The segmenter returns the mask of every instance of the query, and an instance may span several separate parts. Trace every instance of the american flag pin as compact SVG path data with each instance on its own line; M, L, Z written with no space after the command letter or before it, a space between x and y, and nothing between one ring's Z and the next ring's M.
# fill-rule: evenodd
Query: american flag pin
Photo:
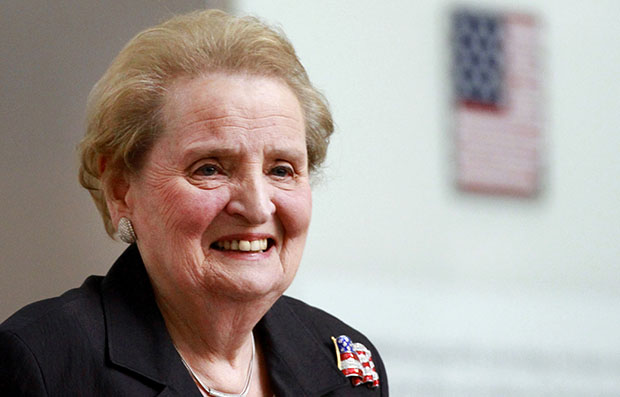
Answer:
M352 386L357 386L361 384L367 384L367 386L374 388L379 386L379 378L374 365L371 352L361 343L354 343L347 335L341 335L336 338L332 336L331 338L334 344L336 355L338 369L347 377L351 378Z

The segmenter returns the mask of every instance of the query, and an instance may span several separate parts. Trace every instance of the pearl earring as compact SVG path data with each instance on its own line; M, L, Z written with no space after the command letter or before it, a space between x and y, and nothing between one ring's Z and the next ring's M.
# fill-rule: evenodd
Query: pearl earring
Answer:
M131 222L128 218L122 217L119 221L117 231L118 229L118 235L120 240L128 244L132 244L132 243L136 242L137 238Z

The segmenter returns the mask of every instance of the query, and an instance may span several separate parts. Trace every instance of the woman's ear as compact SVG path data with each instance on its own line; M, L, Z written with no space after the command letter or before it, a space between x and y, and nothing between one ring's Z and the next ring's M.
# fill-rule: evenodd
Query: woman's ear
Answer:
M102 156L99 160L99 169L101 177L102 187L107 206L113 225L117 226L121 217L126 217L131 219L131 209L127 201L130 185L130 181L126 171L116 169L116 167L111 167L108 159Z

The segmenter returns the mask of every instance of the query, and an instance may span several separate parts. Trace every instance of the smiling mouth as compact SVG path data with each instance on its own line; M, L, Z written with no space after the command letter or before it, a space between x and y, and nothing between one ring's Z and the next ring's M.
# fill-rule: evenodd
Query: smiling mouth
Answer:
M210 247L220 251L254 252L263 252L268 250L274 243L273 239L267 238L268 239L248 240L232 240L220 241L214 242Z

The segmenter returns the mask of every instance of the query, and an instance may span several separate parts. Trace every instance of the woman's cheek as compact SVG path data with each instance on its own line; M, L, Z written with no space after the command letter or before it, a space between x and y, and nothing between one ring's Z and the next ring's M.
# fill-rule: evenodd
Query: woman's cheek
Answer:
M184 207L180 212L181 219L185 223L187 228L201 234L203 233L217 216L225 210L228 195L226 191L228 189L220 188L222 189L208 190L197 189L190 197L186 197L182 205Z
M196 235L201 235L217 215L224 210L227 196L225 189L204 190L192 185L177 189L173 189L165 195L165 200L160 204L163 209L161 214L167 229L182 233L181 237L190 237Z
M301 188L290 191L281 191L275 196L274 200L277 210L278 216L286 232L290 237L294 237L306 233L310 224L312 208L312 196L310 186L308 185Z

